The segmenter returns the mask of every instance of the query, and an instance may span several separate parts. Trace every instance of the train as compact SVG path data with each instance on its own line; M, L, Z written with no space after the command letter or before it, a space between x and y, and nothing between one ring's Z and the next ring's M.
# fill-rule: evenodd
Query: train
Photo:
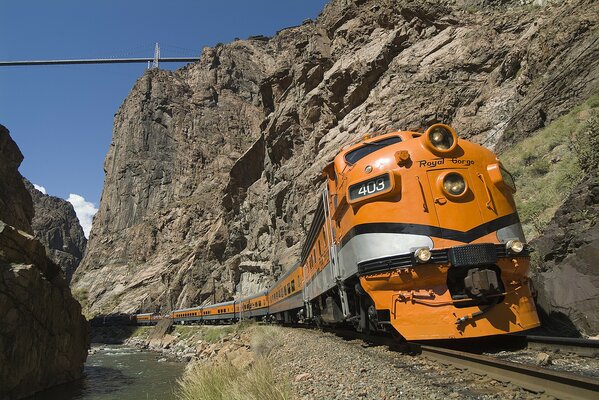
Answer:
M491 150L473 142L459 138L453 128L445 124L434 124L423 132L405 131L366 135L338 153L323 171L324 185L317 200L317 206L297 263L286 271L268 290L232 301L172 311L168 316L180 324L233 322L245 319L257 319L276 322L328 325L350 325L358 331L368 333L385 332L407 340L461 339L515 333L538 327L540 323L534 301L534 289L528 276L531 247L526 243L513 196L516 191L514 179ZM140 314L140 323L151 324L161 317Z

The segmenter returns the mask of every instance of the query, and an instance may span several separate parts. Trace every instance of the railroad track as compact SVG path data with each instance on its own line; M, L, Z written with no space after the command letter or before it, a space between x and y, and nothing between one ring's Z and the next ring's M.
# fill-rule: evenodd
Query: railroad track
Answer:
M466 350L462 350L411 342L399 342L394 338L382 336L372 336L363 334L350 330L332 330L327 330L346 339L358 339L374 345L381 345L400 352L423 356L446 365L450 365L460 369L467 369L476 375L484 375L501 382L507 382L532 392L543 394L566 400L575 399L599 399L599 380L567 372L553 370L536 366L511 362ZM545 343L557 346L562 350L566 344L581 351L587 346L594 350L597 343L589 343L579 340L556 340L556 338L544 338L520 336L517 341L518 346L534 343ZM503 343L514 343L513 339L498 338ZM480 350L480 346L475 346Z
M415 344L423 356L434 359L440 362L461 368L465 368L476 374L489 376L499 381L508 382L534 392L546 394L561 399L599 399L599 380L586 377L566 372L557 371L530 365L509 362L492 357L468 352L431 346Z
M586 357L599 357L599 340L594 340L574 338L555 337L539 336L527 335L522 337L524 337L528 348L535 350L547 350L574 353Z

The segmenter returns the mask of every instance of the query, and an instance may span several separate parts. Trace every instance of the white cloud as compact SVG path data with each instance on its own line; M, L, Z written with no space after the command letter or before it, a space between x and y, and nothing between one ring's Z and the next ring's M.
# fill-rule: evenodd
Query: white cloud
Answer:
M91 230L93 217L98 210L93 203L86 201L82 196L75 194L70 193L67 199L73 206L82 227L85 235L88 239Z
M38 185L34 183L33 184L34 188L41 192L41 193L46 194L47 194L47 192L45 188L45 187Z

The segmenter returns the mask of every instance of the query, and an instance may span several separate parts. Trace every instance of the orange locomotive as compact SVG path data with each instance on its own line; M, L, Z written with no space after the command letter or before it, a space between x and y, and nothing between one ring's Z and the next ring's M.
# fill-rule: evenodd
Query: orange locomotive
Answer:
M453 128L437 123L423 133L401 131L367 138L339 153L325 169L326 185L319 202L298 263L284 274L269 290L236 301L173 311L173 317L177 323L230 322L248 318L284 321L311 321L330 324L351 323L362 332L384 331L395 332L409 340L468 338L517 332L539 326L528 277L529 257L512 195L516 189L512 178L491 151L471 142L459 140Z
M490 150L458 138L453 129L443 124L435 124L423 134L414 132L397 132L366 139L341 152L325 170L327 185L320 202L302 254L306 317L330 323L353 322L360 331L394 330L408 340L463 338L512 333L536 327L539 321L533 301L528 277L529 257L512 195L515 190L513 179Z

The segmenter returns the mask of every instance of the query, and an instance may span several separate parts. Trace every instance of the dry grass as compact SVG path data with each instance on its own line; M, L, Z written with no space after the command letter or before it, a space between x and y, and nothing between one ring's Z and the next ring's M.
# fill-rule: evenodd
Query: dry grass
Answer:
M287 377L281 375L275 370L273 362L270 357L274 349L282 343L275 327L256 326L252 327L251 346L255 358L247 369L239 369L226 360L216 364L205 362L194 365L179 382L178 398L182 400L287 400L293 398L291 385ZM247 329L246 325L235 329Z
M533 136L521 141L499 156L508 170L514 175L518 188L515 198L520 216L527 239L529 240L539 235L552 218L555 212L568 196L573 188L597 160L591 156L596 155L597 134L596 116L599 112L599 95L592 97Z
M256 356L266 358L270 357L273 351L282 344L278 329L273 326L257 326L253 332L250 344L252 351Z
M154 328L153 326L137 326L130 336L131 338L148 339L150 335Z
M178 382L180 387L178 398L182 400L285 400L292 399L291 385L287 381L278 379L271 361L267 358L259 357L245 372L226 362L216 365L207 363L197 364Z

